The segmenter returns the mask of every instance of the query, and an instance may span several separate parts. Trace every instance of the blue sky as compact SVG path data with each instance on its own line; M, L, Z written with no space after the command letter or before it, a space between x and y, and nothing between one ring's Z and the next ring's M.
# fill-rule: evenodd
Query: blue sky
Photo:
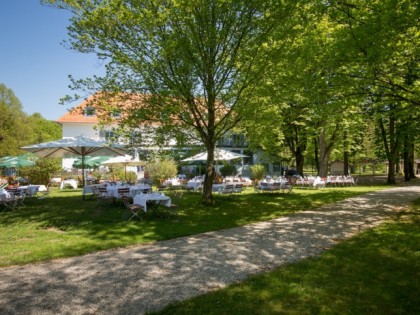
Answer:
M69 94L71 95L78 91L73 91L68 87L70 83L68 76L70 74L76 78L84 78L96 74L100 75L104 73L104 68L93 54L83 54L66 49L60 42L68 38L66 28L69 23L70 13L64 10L42 6L38 0L0 0L0 83L4 83L20 100L26 113L31 114L38 112L46 119L55 120L67 112L66 110L77 104L71 104L59 105L60 99Z

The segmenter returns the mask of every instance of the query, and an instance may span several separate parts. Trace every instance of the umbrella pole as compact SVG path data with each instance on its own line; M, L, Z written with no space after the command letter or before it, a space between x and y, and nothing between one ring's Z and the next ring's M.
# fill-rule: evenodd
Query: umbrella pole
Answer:
M85 167L85 149L86 148L82 147L82 187L86 186L85 185L85 171L84 173Z

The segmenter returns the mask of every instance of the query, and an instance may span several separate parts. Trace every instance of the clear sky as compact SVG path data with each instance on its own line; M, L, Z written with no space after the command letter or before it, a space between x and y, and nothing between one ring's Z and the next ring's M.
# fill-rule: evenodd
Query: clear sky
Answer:
M4 83L8 88L12 90L22 103L24 111L28 114L39 113L46 119L55 120L65 114L67 110L76 104L59 105L60 98L82 91L73 91L69 88L70 82L68 75L78 78L90 77L94 74L103 75L104 69L94 55L84 54L66 49L61 43L68 38L66 26L69 24L70 12L40 5L40 0L0 0L0 83Z

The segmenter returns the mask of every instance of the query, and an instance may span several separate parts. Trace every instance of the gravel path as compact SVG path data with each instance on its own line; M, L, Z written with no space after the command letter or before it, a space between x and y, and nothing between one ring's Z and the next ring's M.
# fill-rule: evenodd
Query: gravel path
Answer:
M42 263L0 269L0 314L141 314L148 311L160 309L172 302L186 299L242 280L250 275L270 270L281 265L316 255L340 241L368 228L377 225L396 211L403 209L411 201L420 197L420 186L387 189L348 199L338 203L269 221L226 230L159 242L149 245L100 252L88 255Z

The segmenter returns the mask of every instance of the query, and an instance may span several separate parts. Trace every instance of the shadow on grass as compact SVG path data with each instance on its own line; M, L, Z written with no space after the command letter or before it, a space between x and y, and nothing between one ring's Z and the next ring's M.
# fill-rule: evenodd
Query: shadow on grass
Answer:
M96 205L96 200L82 200L80 190L61 191L55 190L51 196L44 199L28 198L25 202L26 206L16 211L2 213L0 228L5 228L28 229L28 236L22 235L21 238L31 238L37 243L36 235L39 231L50 234L51 242L58 244L55 249L47 250L43 249L42 239L38 240L38 245L41 256L34 260L78 255L88 253L93 251L162 240L191 235L199 233L236 227L255 222L268 220L296 212L309 210L326 203L332 203L361 193L351 189L336 189L320 191L298 191L288 194L281 193L257 194L248 192L242 194L226 195L216 195L216 205L211 207L200 205L201 194L185 194L182 208L179 212L179 220L167 220L155 217L149 213L144 214L144 220L127 222L123 219L125 210L119 203L111 204L106 207ZM34 249L30 248L24 247L23 252Z
M156 314L328 314L420 314L420 305L418 294L420 289L419 280L419 263L418 256L420 240L420 199L417 199L417 212L400 217L397 222L385 224L375 230L370 230L339 245L317 258L311 258L276 270L263 275L251 277L245 282L171 306Z

